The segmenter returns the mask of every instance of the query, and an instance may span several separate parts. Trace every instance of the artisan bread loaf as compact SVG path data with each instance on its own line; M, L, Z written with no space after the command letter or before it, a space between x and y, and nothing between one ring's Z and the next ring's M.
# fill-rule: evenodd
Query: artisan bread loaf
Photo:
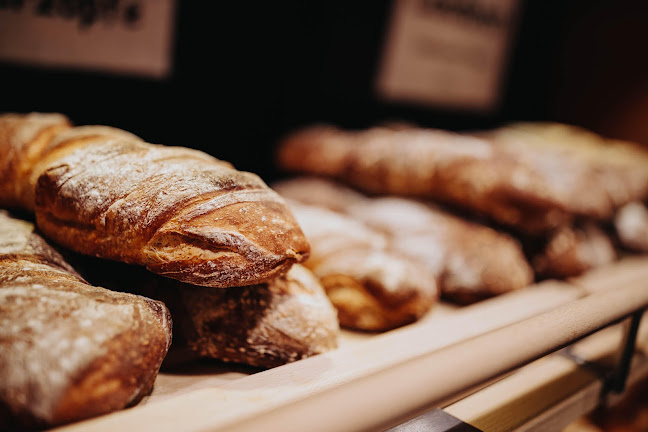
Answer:
M329 351L337 347L339 328L336 312L317 279L310 271L300 265L294 265L287 273L262 284L216 290L205 287L188 286L162 287L161 300L176 295L177 301L168 303L173 315L183 323L178 330L183 333L181 339L189 349L200 356L265 368L270 368Z
M34 232L31 224L10 217L0 211L0 414L0 427L40 427L61 424L117 410L135 403L150 391L161 363L171 343L171 319L163 303L134 295L114 292L90 285L74 272L58 253Z
M290 205L311 244L311 258L304 264L317 275L338 313L340 324L345 327L362 330L381 331L411 323L423 316L432 307L439 295L435 276L426 266L386 249L387 237L346 216L321 207L310 206L290 200Z
M148 144L129 133L113 128L90 126L69 129L61 126L63 130L36 141L27 133L15 134L9 126L5 132L13 137L12 146L9 157L21 162L23 154L33 154L26 163L32 169L12 170L15 175L0 178L3 187L8 188L7 182L16 181L24 185L12 200L23 201L23 207L29 209L31 201L24 190L34 190L36 219L40 229L53 240L80 253L146 266L150 271L193 284L216 287L238 286L260 283L286 272L293 264L307 258L309 246L284 201L254 174L237 171L228 163L192 149ZM4 126L14 123L0 120L0 135ZM21 118L23 123L31 121L29 115Z

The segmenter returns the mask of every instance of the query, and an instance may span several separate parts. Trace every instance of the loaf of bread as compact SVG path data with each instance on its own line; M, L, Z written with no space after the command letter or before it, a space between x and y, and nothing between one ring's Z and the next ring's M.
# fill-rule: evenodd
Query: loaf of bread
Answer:
M284 201L256 175L237 171L231 165L196 150L149 144L126 132L113 128L92 126L69 128L63 118L55 115L45 123L32 115L0 117L0 134L7 137L2 145L10 143L8 168L1 173L0 182L6 189L11 181L22 185L11 199L29 210L33 199L38 227L54 241L80 253L141 265L156 273L192 284L215 287L239 286L260 283L286 272L294 263L303 261L308 255L309 246ZM51 122L59 126L44 128L41 124ZM26 166L16 170L15 165Z
M317 279L310 271L300 265L294 265L287 273L262 284L216 290L205 287L187 286L179 287L162 286L161 299L167 298L175 292L179 302L169 302L173 318L182 321L178 329L182 334L181 341L192 351L203 357L267 368L273 367L332 350L336 348L339 328L336 312Z
M631 200L645 196L648 190L648 153L629 144L592 139L564 126L555 134L552 125L537 125L522 132L514 127L469 136L434 130L410 128L406 129L376 128L358 132L346 132L330 127L317 127L298 132L288 137L281 143L278 160L283 169L340 179L369 193L405 195L441 201L491 217L498 222L532 234L545 233L570 223L573 218L610 219L615 208ZM573 141L579 142L575 149L568 150Z
M338 312L340 324L348 328L372 331L383 331L414 322L426 313L436 301L438 294L435 275L423 265L396 253L386 250L387 240L385 236L342 214L333 212L325 208L312 206L290 201L290 205L311 245L311 258L304 264L318 276L328 296Z
M315 276L310 271L297 263L287 273L262 284L216 289L191 285L153 274L140 267L77 255L70 259L88 281L113 289L125 289L124 279L129 281L129 289L138 294L164 302L169 309L173 318L173 343L166 363L170 365L201 357L265 368L270 368L334 349L337 345L339 327L335 310Z
M648 195L648 152L635 143L607 139L578 127L555 123L515 123L483 135L493 142L497 150L531 166L543 175L548 182L552 181L565 190L570 200L573 213L588 216L588 212L579 210L584 209L588 204L596 202L596 207L602 210L602 215L609 218L617 208L632 201L640 200Z
M287 198L307 197L309 204L316 204L320 196L325 197L320 201L323 206L332 201L329 197L340 191L347 198L343 200L346 214L374 230L387 235L389 250L407 257L410 261L423 263L430 271L438 276L441 293L445 298L462 303L468 303L524 287L533 281L533 274L518 242L509 236L484 226L469 222L431 205L409 199L393 197L370 198L356 193L343 186L321 179L306 179L298 178L273 185L275 189ZM353 194L357 194L357 199L352 199Z
M160 302L134 295L114 292L88 284L68 265L58 253L33 231L32 225L0 212L0 428L44 427L61 424L117 410L136 403L150 390L171 342L171 322L168 309Z
M592 221L587 221L581 223L559 228L549 237L543 250L532 259L533 266L537 274L543 277L565 278L579 275L591 269L613 262L616 258L616 251L611 239L605 232Z
M640 252L648 252L648 209L642 202L632 202L619 209L614 220L614 224L618 238L622 245L628 249Z

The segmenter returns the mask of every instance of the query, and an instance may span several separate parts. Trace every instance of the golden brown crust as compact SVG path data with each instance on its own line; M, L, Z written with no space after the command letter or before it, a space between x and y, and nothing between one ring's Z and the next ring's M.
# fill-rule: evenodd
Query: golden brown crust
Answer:
M227 164L186 149L157 146L140 142L97 139L61 158L40 176L37 186L36 217L40 229L58 243L82 253L145 266L151 271L192 284L216 287L238 286L262 282L287 271L293 263L302 261L308 254L308 244L282 199L253 174L235 171Z
M425 266L386 249L388 240L385 236L344 215L336 213L321 207L310 206L291 201L290 205L312 246L311 258L304 264L318 276L338 313L341 325L350 328L375 331L382 331L414 322L426 313L436 301L438 294L435 275Z
M139 400L150 389L171 341L171 322L169 313L162 303L131 294L117 293L90 285L69 269L61 257L34 233L31 225L0 213L0 335L0 405L9 417L0 419L0 425L14 427L56 425L120 409Z
M308 254L308 244L282 199L256 175L237 171L231 165L196 150L147 144L130 133L109 127L93 126L71 128L64 117L55 114L43 119L37 115L0 115L0 151L7 153L0 183L0 187L10 189L14 182L23 188L7 192L7 205L15 202L31 210L35 194L24 192L37 188L35 212L39 228L55 241L82 253L143 265L155 272L193 284L218 287L238 286L263 282L286 272L293 263L304 261Z

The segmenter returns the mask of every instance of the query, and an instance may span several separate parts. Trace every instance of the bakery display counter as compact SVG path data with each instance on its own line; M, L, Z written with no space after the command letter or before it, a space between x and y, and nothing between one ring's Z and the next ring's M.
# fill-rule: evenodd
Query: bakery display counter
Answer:
M60 431L169 430L199 431L206 430L309 430L313 431L378 430L394 427L398 430L416 430L416 423L431 418L429 410L441 407L447 415L485 431L526 430L558 430L596 407L603 399L614 397L614 389L606 386L612 382L619 391L624 382L623 363L619 358L623 347L632 347L633 338L628 339L628 322L639 323L641 314L648 304L648 257L629 257L568 281L547 281L463 308L441 304L418 323L380 334L343 331L338 350L265 371L207 363L191 364L160 373L151 394L136 407L63 427ZM648 375L648 326L645 319L638 328L635 352L628 363L627 386ZM447 430L439 423L434 430Z

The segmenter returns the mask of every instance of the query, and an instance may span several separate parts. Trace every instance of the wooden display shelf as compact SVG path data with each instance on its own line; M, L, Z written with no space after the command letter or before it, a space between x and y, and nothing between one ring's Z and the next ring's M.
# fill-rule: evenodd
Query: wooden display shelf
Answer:
M464 308L440 305L424 319L415 324L382 334L342 333L340 349L263 372L202 362L160 374L151 395L137 407L60 428L61 431L82 431L151 430L160 431L247 430L306 430L313 431L372 430L388 427L436 406L443 406L474 389L586 336L648 305L648 257L632 257L568 282L548 281ZM505 404L497 410L505 412ZM541 376L531 371L530 376Z

